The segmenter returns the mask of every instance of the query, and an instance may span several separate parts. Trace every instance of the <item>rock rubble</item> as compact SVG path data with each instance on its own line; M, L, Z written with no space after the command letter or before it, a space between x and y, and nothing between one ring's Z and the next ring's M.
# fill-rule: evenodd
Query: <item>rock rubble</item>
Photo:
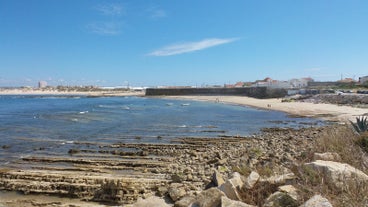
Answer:
M296 184L299 178L291 170L295 165L295 160L303 160L310 156L315 139L322 134L328 134L330 130L336 130L337 126L330 126L296 129L281 128L265 129L263 133L249 137L197 138L187 138L177 139L167 144L140 144L118 143L113 144L77 142L70 148L79 148L72 155L66 151L64 155L35 154L31 157L26 157L12 163L0 169L0 190L18 191L28 194L46 194L77 198L87 201L109 202L113 205L127 205L140 206L140 203L162 202L162 200L153 199L144 201L153 196L166 197L173 206L201 206L275 206L286 203L292 206L302 205ZM327 170L322 170L315 164L328 163L333 161L315 161L307 165L319 172L331 173ZM246 201L256 193L264 193L264 199L251 203ZM314 155L321 159L328 156Z

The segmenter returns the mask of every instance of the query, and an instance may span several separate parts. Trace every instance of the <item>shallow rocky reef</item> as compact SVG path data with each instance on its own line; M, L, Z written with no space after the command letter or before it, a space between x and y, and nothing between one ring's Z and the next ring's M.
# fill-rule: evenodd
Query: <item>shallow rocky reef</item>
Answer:
M168 197L173 201L173 184L177 184L175 188L178 200L184 196L199 197L204 190L219 184L213 182L213 172L220 172L223 182L229 179L234 171L251 170L257 169L264 174L285 174L295 161L304 159L309 156L312 150L314 140L329 128L338 126L324 126L298 129L278 128L264 129L262 133L248 137L198 138L179 138L167 144L138 144L118 143L112 144L84 142L76 142L71 145L69 150L63 154L54 154L46 149L41 149L30 156L12 162L0 168L0 190L17 191L26 194L43 194L74 198L86 201L104 202L110 205L135 203L139 199L144 199L154 195L162 197ZM249 180L248 186L254 181Z

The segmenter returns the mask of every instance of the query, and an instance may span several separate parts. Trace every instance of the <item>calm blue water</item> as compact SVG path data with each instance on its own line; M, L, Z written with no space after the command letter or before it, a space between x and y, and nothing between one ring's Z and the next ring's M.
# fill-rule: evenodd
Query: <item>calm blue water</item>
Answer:
M155 142L170 142L173 138L188 137L216 137L226 135L239 135L244 136L256 133L263 127L296 127L309 126L314 123L321 124L318 120L302 118L290 118L285 114L280 112L260 110L246 107L226 105L217 103L187 101L134 97L103 97L99 98L77 97L47 96L0 96L0 148L0 164L12 158L34 153L40 148L51 148L55 151L68 150L67 146L77 142L90 142L105 143L128 142L150 143Z

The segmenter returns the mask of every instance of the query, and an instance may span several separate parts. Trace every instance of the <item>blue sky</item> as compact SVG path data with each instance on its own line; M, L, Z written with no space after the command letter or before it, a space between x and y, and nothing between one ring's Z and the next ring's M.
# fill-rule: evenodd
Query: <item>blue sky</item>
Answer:
M182 0L122 0L106 1L88 0L0 0L0 86L35 86L39 80L45 80L51 85L91 85L112 86L129 84L136 86L221 84L239 81L250 81L267 77L282 80L304 77L311 77L317 80L339 80L341 76L355 78L368 74L368 1L364 0L233 0Z

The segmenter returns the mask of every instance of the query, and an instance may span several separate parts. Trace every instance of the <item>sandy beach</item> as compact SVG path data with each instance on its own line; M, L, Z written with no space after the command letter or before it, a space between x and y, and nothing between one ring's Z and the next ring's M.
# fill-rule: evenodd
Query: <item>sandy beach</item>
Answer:
M318 104L302 102L282 102L282 99L259 99L247 97L239 96L167 96L164 98L185 99L189 100L206 101L217 102L219 103L240 105L254 107L262 109L271 110L275 110L285 112L292 115L299 116L311 117L320 118L331 121L345 121L350 120L354 121L356 117L364 115L368 115L368 109L352 107L350 106L342 106L331 104L324 104L318 103Z

